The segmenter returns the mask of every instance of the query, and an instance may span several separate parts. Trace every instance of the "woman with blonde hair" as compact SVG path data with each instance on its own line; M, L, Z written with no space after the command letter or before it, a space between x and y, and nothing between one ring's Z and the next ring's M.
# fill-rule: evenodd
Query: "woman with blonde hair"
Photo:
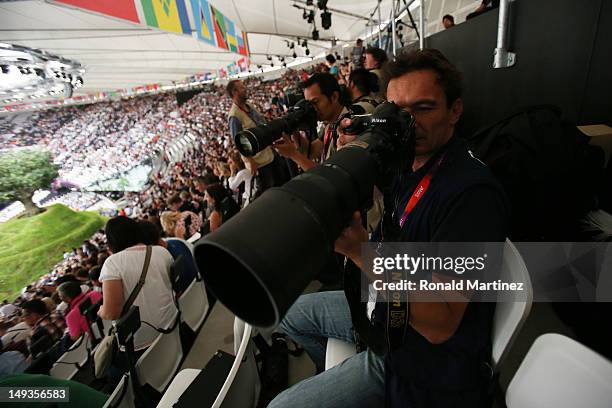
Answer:
M175 237L187 240L192 236L199 231L202 225L202 220L198 215L190 211L179 212L177 211L165 211L161 214L160 221L163 229L168 237Z

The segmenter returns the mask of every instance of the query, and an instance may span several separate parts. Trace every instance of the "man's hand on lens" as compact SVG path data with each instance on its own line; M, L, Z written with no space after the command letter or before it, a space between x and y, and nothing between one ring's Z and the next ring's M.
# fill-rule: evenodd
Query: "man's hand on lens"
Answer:
M275 141L274 140L273 146L278 153L283 156L291 159L295 157L297 152L297 146L293 141L289 139L289 136L283 133L283 136Z
M343 130L352 124L351 119L345 117L340 123L337 130L339 136L337 140L337 150L339 150L347 144L355 140L359 135L347 134Z
M335 242L335 252L339 253L346 256L352 260L357 266L362 267L361 252L361 244L368 242L368 234L362 224L361 215L359 211L353 212L353 214L349 224L342 232Z

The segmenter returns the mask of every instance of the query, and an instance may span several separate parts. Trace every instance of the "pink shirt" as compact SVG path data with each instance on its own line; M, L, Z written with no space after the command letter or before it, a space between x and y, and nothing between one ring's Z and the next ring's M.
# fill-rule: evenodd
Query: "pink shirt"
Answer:
M70 302L70 309L66 315L65 319L71 339L79 337L82 333L89 332L89 328L85 317L80 314L79 305L84 299L90 299L92 304L98 303L102 298L102 293L94 291L90 291L80 295Z

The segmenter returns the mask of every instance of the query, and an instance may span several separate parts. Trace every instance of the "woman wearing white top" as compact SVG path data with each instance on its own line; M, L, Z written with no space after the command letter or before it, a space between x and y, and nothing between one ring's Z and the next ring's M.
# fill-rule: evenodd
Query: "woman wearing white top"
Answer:
M242 207L244 208L250 201L252 175L251 170L246 168L241 156L236 152L230 152L228 159L228 163L230 168L231 174L229 178L229 188L233 191L238 191L240 185L244 182L244 190L242 200Z
M125 302L136 286L140 278L144 264L146 249L141 229L135 220L125 217L117 217L108 221L106 225L106 233L109 247L113 254L105 261L99 278L102 283L103 303L98 314L105 320L115 320L119 318ZM169 252L161 246L153 246L147 275L143 287L132 305L139 306L140 317L142 324L134 336L134 346L136 351L143 350L150 346L159 333L154 328L166 328L172 325L177 313L177 309L173 301L173 295L169 276L169 272L173 259Z

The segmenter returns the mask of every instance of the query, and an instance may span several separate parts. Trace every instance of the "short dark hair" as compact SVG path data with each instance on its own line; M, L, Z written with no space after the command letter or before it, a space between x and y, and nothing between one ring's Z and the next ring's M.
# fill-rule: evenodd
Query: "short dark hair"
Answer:
M237 85L237 84L241 82L240 80L233 80L229 81L226 87L226 91L229 97L232 98Z
M360 68L352 71L349 76L349 82L353 82L355 86L359 89L359 91L367 95L374 92L378 92L380 90L378 77L372 72L364 68Z
M174 194L168 198L167 203L169 206L175 204L181 203L182 201L182 200L179 194Z
M99 281L99 279L101 272L101 266L94 266L89 272L89 279L92 281Z
M386 52L382 49L377 47L368 47L365 52L365 54L371 54L376 61L378 62L380 68L387 60L388 62L388 57Z
M57 278L54 282L55 286L58 286L66 282L73 281L78 282L78 280L74 275L70 274L66 274Z
M218 177L211 173L204 173L206 174L196 177L196 181L207 185L219 183L220 181Z
M147 245L157 245L161 238L161 232L158 226L150 221L140 220L138 223L142 230L144 242L143 243Z
M458 69L438 50L434 49L423 49L400 54L391 62L386 65L384 70L385 76L389 81L393 79L401 77L405 74L417 71L430 70L436 74L438 82L442 88L445 94L448 107L450 107L457 99L461 98L462 90L462 76Z
M320 87L321 93L331 99L334 92L338 92L339 100L341 96L341 90L337 80L332 74L326 73L316 73L301 83L301 89L305 89L310 87L316 84Z
M27 301L21 304L21 308L25 311L43 316L48 314L48 310L45 303L39 299L32 299L34 300Z
M454 24L454 17L452 15L448 14L447 14L443 16L442 20L448 19L450 21Z
M109 248L115 253L119 252L125 249L140 243L144 243L144 239L142 234L142 230L136 221L130 218L123 216L119 216L109 220L106 225L105 230Z
M336 61L336 59L334 55L332 54L327 54L325 58L327 62L331 63L329 64L334 64Z
M65 282L59 286L57 290L62 294L66 296L72 300L79 296L82 292L81 286L78 282L72 281L67 281L69 282Z

